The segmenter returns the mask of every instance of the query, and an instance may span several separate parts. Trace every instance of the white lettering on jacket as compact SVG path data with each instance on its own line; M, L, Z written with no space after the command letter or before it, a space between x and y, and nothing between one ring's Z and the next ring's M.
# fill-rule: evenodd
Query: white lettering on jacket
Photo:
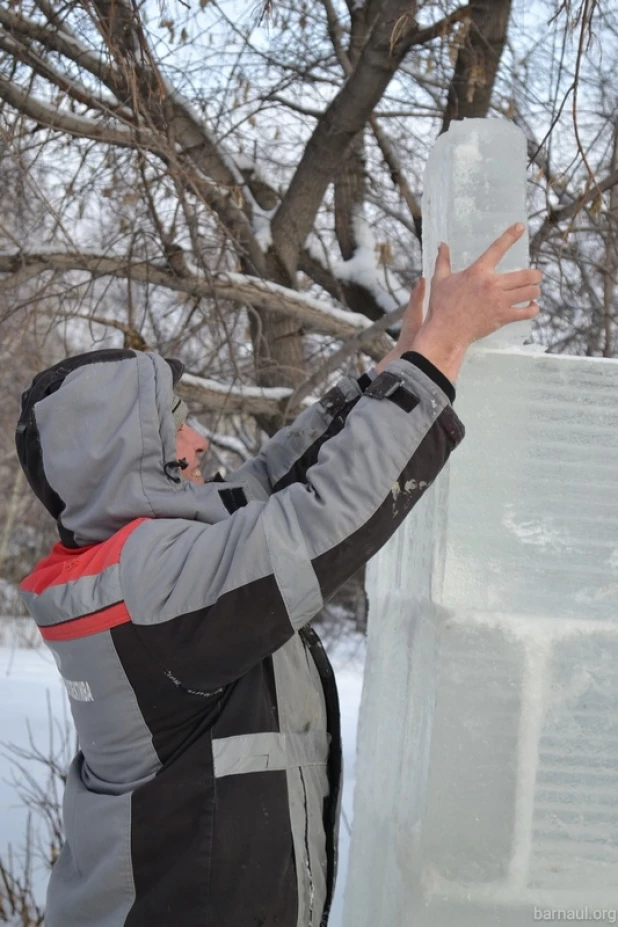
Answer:
M94 698L88 682L84 681L75 681L63 679L69 697L77 701L88 702L94 701Z

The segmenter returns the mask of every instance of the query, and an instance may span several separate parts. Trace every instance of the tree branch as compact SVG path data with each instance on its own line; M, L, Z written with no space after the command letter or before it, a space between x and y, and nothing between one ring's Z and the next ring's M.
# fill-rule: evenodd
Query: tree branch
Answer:
M380 333L384 333L392 325L399 321L405 313L406 306L401 306L385 315L364 331L350 338L320 366L317 371L295 390L290 399L290 407L297 406L332 373L336 370L352 355L364 349L367 344Z
M102 99L89 90L66 75L61 73L42 58L28 45L23 45L13 37L0 32L0 48L17 60L29 67L35 73L61 90L77 102L105 116L113 116L132 124L131 113L115 102Z
M250 305L296 319L310 330L340 338L348 338L369 327L371 323L365 316L350 312L341 307L331 307L309 296L268 281L241 274L221 274L208 279L188 271L186 276L181 276L151 262L91 252L22 252L0 253L0 273L12 275L3 282L3 289L16 286L45 272L66 273L70 271L85 271L95 278L109 276L161 287L200 298L216 297ZM378 359L393 346L383 334L370 348L369 353Z
M277 94L270 94L270 93L261 98L265 101L270 101L279 103L289 109L302 115L317 119L321 118L323 111L322 109L313 109L302 105L294 101L289 100L284 97Z
M194 173L191 165L184 165L181 158L167 142L165 136L137 126L121 125L115 128L100 121L61 111L33 97L17 84L0 76L0 97L19 112L45 127L64 132L78 138L86 138L109 145L141 151L147 151L161 158L171 170L176 170L186 188L199 196L216 214L225 226L236 238L240 248L245 248L251 267L260 273L264 268L264 255L256 239L248 219L242 210L235 205L228 190L222 190L215 184Z
M370 125L385 162L389 169L392 182L400 191L413 219L415 232L420 241L422 230L422 222L420 206L410 188L398 158L386 134L373 113L369 118ZM345 74L349 78L354 68L354 63L341 44L341 28L331 0L321 0L326 11L329 35L339 61ZM359 157L353 158L354 147L348 159L352 162L345 166L340 178L335 182L336 227L338 240L342 246L341 230L337 230L337 195L339 186L343 187L343 197L346 201L348 192L361 192L345 189L350 186L354 187L354 175L359 172ZM347 244L352 233L350 228L344 228L343 233L343 243ZM354 208L354 202L349 202L348 207L347 226L351 225L350 219ZM362 169L362 175L356 182L356 186L364 185L365 173ZM352 255L342 247L342 256L349 259ZM345 167L352 176L347 178ZM350 304L355 308L355 301Z
M272 223L273 244L283 266L292 280L296 270L300 251L312 227L318 209L328 186L352 142L365 125L409 49L424 37L427 42L441 29L462 18L469 8L463 6L429 30L418 30L409 0L385 0L356 68L320 118L306 147L300 162Z
M230 193L244 188L243 177L207 131L189 102L166 81L158 71L140 30L136 40L127 41L127 29L136 29L133 12L124 0L115 0L111 5L104 0L97 0L101 29L110 50L119 59L119 67L108 66L101 56L96 56L69 33L27 19L0 8L0 24L10 31L36 41L83 67L104 84L124 106L133 106L135 122L143 122L146 115L150 128L102 128L82 118L55 112L52 107L40 111L40 117L33 112L38 106L26 107L27 95L15 93L10 100L7 93L0 93L11 105L45 125L59 129L77 137L85 137L125 147L147 150L169 161L177 143L182 161L188 160L200 176L187 185L202 196L236 238L248 257L254 272L264 273L264 256L245 213L234 201ZM204 175L217 185L227 188L224 194L218 193L215 186L204 183ZM126 58L136 47L145 52L143 56ZM185 182L190 173L184 168ZM139 96L135 97L136 83Z
M327 22L328 33L337 58L344 72L348 77L351 72L352 68L350 60L341 42L342 32L338 17L331 0L321 0L325 10Z
M162 155L163 151L154 135L137 127L121 126L114 128L99 121L61 111L32 96L17 84L0 76L0 97L17 110L41 125L51 129L65 132L75 137L86 138L123 148L144 149Z
M149 47L139 19L126 0L93 0L99 19L99 25L111 54L115 56L119 66L118 75L124 70L123 81L129 85L128 75L135 74L137 81L141 104L158 130L171 129L177 142L206 175L222 186L243 186L243 179L230 158L225 157L204 126L201 117L195 114L191 103L169 84L160 72Z
M441 20L423 29L413 31L409 37L408 49L415 46L426 44L434 39L444 37L448 32L451 26L467 19L472 15L473 3L460 7L446 16Z
M408 183L399 160L389 139L373 114L369 121L376 140L379 146L385 162L389 169L393 185L399 189L410 213L415 233L420 242L422 235L422 223L421 208Z
M366 287L358 283L353 283L337 278L332 270L311 254L306 248L302 250L299 260L299 270L325 290L331 297L339 302L345 300L345 304L353 311L358 312L373 321L381 318L384 314L384 310L377 300L374 294Z
M242 413L257 416L280 416L288 409L294 408L291 403L292 389L285 387L256 387L226 384L185 373L176 388L179 394L183 399L200 404L205 411L215 411L221 414L231 414ZM307 399L304 404L311 405L316 399Z
M550 212L530 242L530 250L535 252L551 230L561 223L576 216L584 206L596 199L601 194L613 188L618 182L618 171L615 171L591 190L588 184L583 194L570 204L561 208Z
M106 64L102 56L97 56L75 37L59 27L53 28L12 12L0 5L0 23L9 33L22 36L40 43L43 47L54 51L83 68L98 79L114 93L121 102L117 94L118 89L123 85L122 77L110 66Z

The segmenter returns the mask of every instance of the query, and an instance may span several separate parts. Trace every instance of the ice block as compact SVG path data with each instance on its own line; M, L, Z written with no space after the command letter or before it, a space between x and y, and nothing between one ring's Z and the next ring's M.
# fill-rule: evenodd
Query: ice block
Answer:
M482 344L468 354L459 379L456 408L466 427L466 439L399 531L369 565L367 586L370 602L368 652L360 719L354 816L345 900L344 927L527 927L536 921L583 918L618 923L618 360L545 355L532 347ZM507 188L512 167L493 182ZM482 149L484 128L477 128Z
M459 271L470 265L508 226L518 222L527 223L526 194L526 139L521 130L508 121L496 119L468 119L452 123L448 131L437 140L427 164L424 176L422 205L423 221L423 273L428 281L432 278L439 242L445 241L450 247L452 270ZM487 346L518 346L530 338L531 321L513 323L484 339ZM528 232L508 252L497 268L503 272L528 268Z

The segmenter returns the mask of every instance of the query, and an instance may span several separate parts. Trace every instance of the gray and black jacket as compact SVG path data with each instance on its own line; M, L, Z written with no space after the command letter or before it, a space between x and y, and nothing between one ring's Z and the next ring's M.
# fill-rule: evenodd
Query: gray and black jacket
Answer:
M61 541L22 584L24 598L56 660L67 689L80 746L69 773L64 802L66 843L52 871L47 898L46 927L316 927L326 924L334 884L341 773L339 715L333 674L317 635L306 626L328 598L388 540L464 436L436 370L415 358L394 362L372 381L344 379L227 480L198 485L178 479L172 385L182 369L154 354L126 351L99 351L68 360L39 375L24 395L17 435L18 454L33 489L58 522Z

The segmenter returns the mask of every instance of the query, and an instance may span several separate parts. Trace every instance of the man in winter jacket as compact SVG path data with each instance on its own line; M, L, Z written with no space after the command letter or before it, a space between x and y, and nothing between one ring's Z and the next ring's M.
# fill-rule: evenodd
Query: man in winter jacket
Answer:
M411 302L396 349L378 365L376 377L345 378L229 478L203 483L198 465L207 444L183 422L184 407L173 392L183 369L179 362L132 350L103 350L70 358L38 375L24 395L17 433L18 453L32 489L57 521L61 541L22 584L24 598L57 662L68 693L81 747L69 771L64 806L66 842L49 881L46 927L318 927L326 924L334 886L341 775L341 753L336 686L324 649L308 623L337 588L379 550L436 477L465 433L452 408L455 380L468 344L511 321L536 315L537 307L511 308L538 297L539 273L496 274L494 266L522 232L511 228L466 272L451 274L447 249L440 249L427 319L418 331L422 286Z

